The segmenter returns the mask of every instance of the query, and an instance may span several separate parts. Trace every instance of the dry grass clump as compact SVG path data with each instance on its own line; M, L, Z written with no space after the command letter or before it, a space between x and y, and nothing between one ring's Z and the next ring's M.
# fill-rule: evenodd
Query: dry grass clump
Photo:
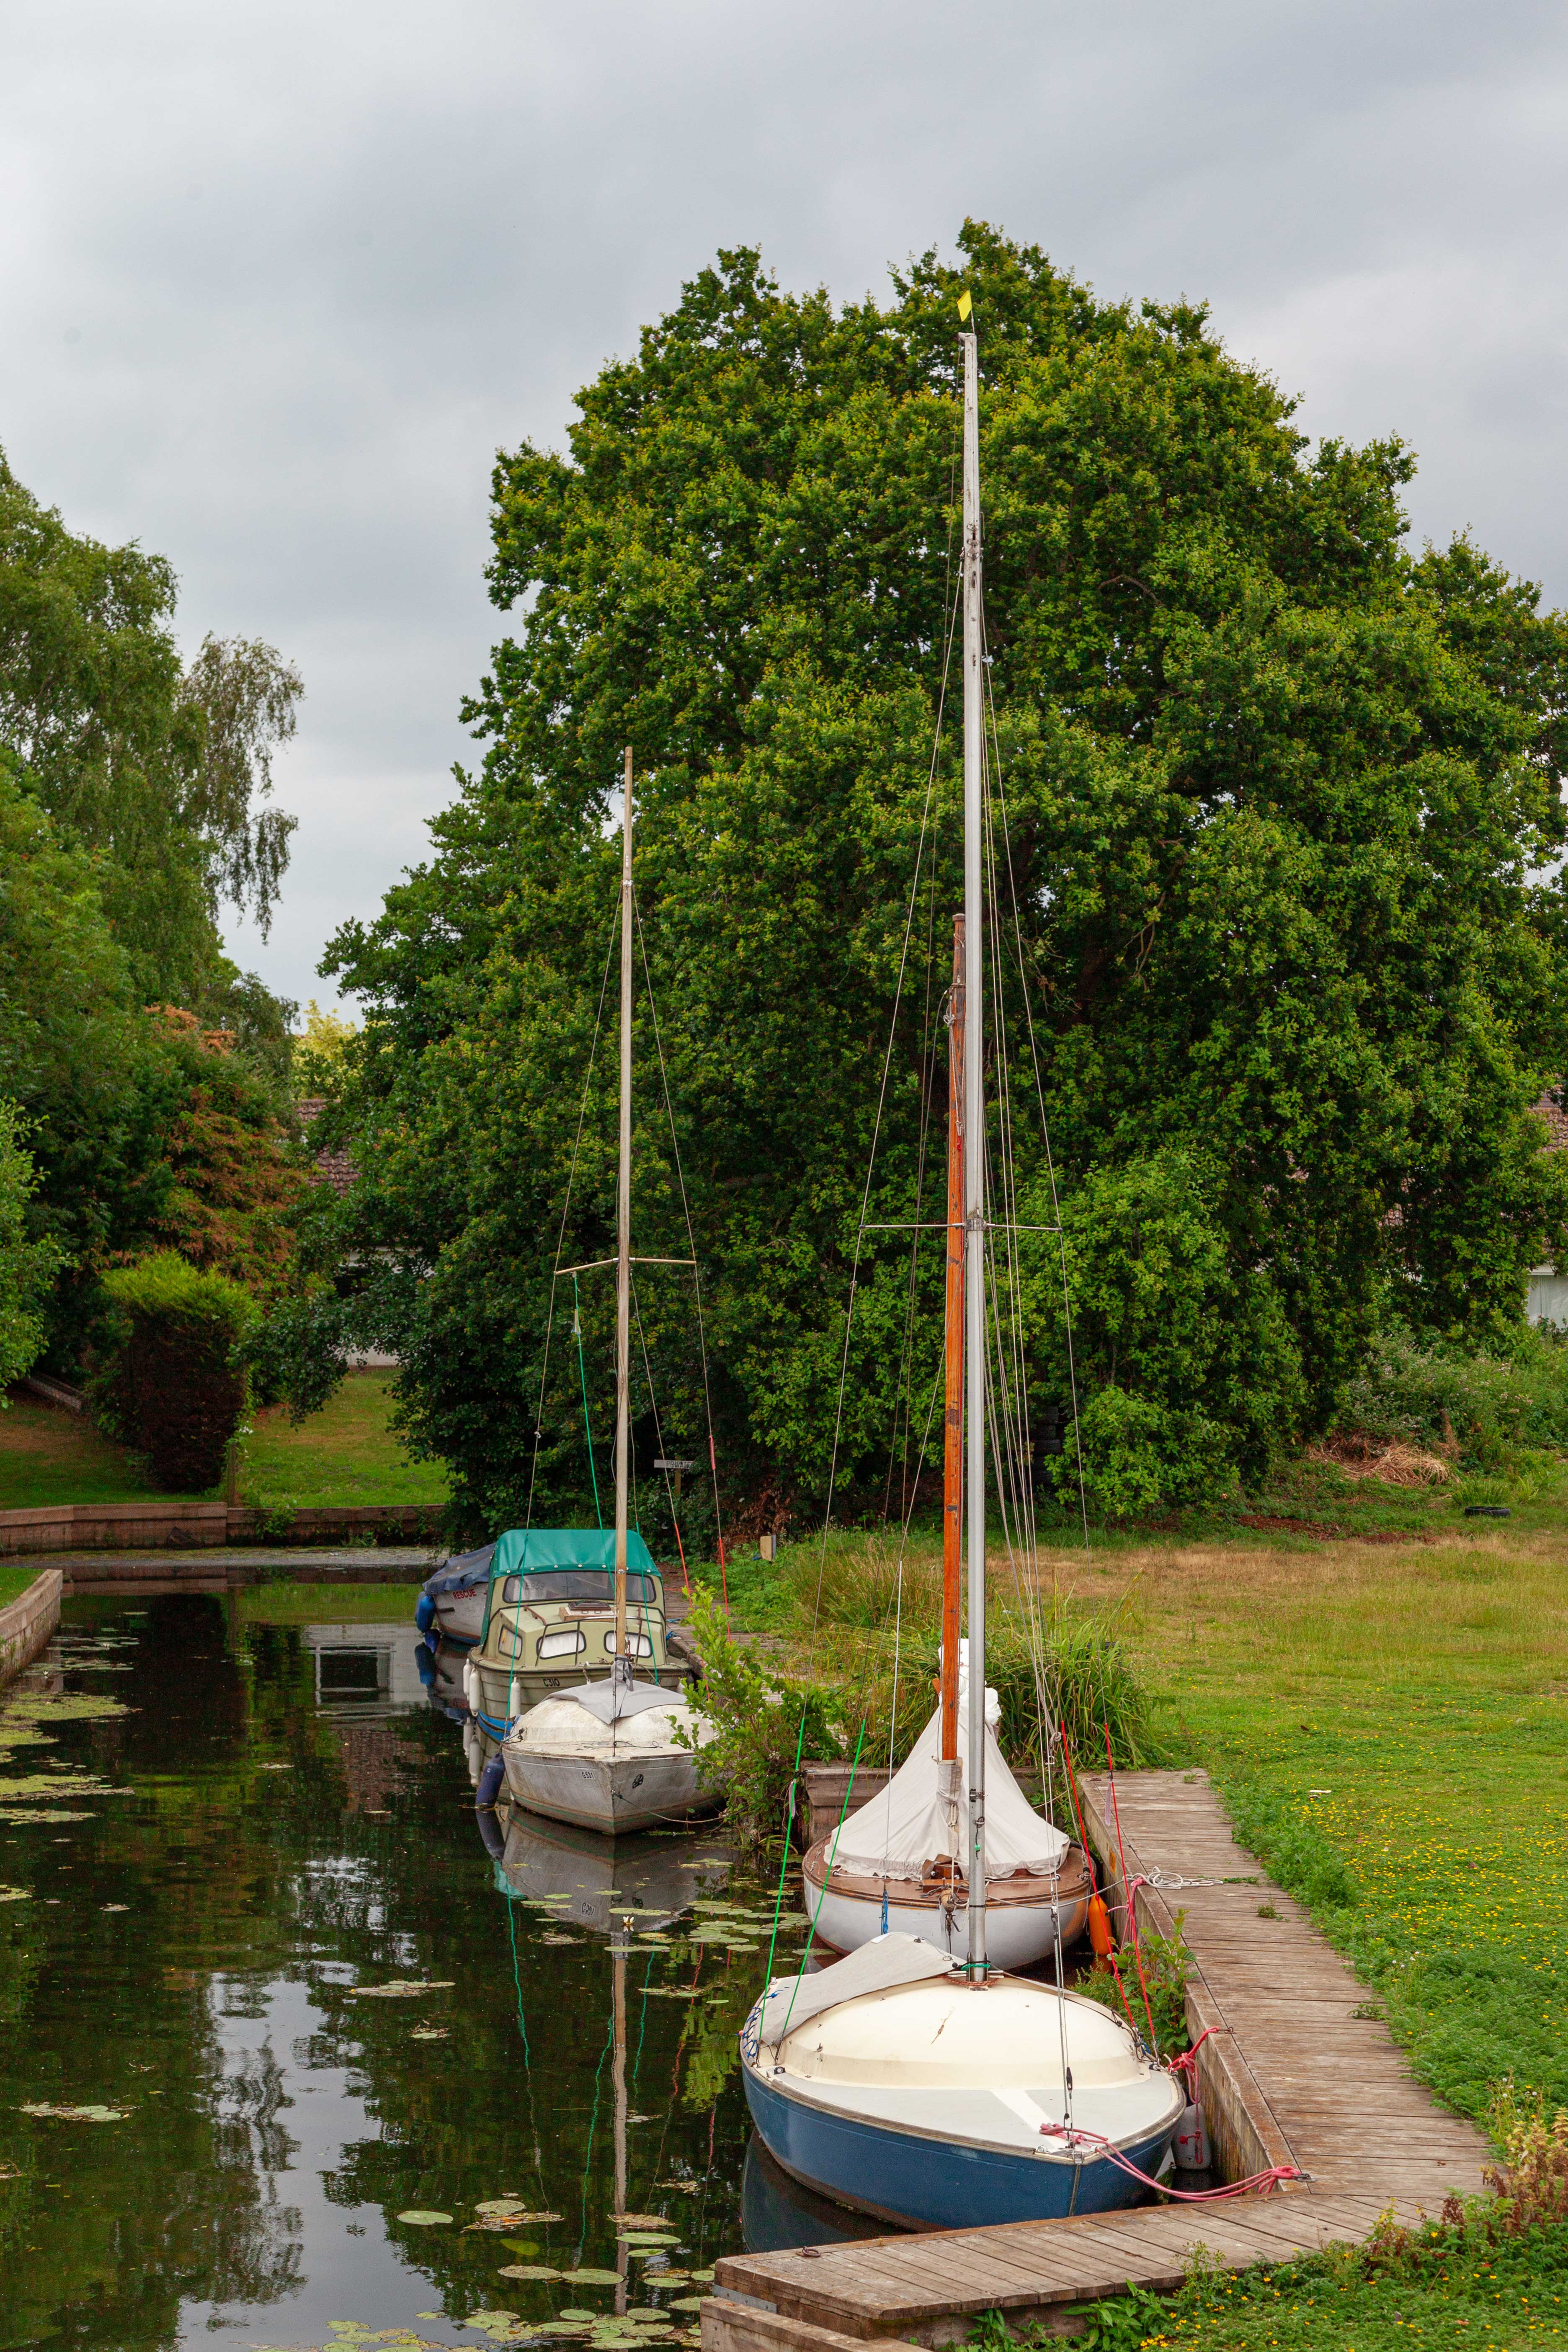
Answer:
M1336 1433L1305 1450L1305 1459L1354 1482L1372 1480L1403 1488L1428 1488L1451 1480L1456 1474L1454 1462L1438 1454L1399 1439L1385 1441L1352 1432Z

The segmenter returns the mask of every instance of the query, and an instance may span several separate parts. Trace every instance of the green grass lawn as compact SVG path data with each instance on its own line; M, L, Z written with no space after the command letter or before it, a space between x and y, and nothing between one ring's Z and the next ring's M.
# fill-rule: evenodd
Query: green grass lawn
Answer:
M1348 1543L1294 1556L1196 1546L1120 1559L1098 1579L1071 1564L1077 1591L1116 1579L1131 1587L1136 1652L1162 1696L1173 1753L1209 1766L1244 1834L1289 1891L1300 1894L1383 2004L1417 2075L1464 2114L1484 2118L1491 2088L1508 2076L1568 2107L1568 1592L1563 1538L1462 1522L1432 1544L1374 1549Z
M349 1373L324 1408L298 1425L291 1424L283 1407L269 1408L254 1414L252 1434L244 1442L241 1491L245 1502L270 1506L445 1504L450 1487L440 1464L411 1462L390 1432L391 1375L384 1371L361 1370Z
M158 1498L139 1460L98 1433L87 1418L17 1392L12 1394L0 1416L0 1509Z
M410 1463L390 1431L391 1382L386 1371L351 1371L324 1408L294 1427L281 1407L259 1411L242 1451L241 1492L243 1501L266 1507L444 1504L449 1486L440 1465ZM16 1392L0 1416L0 1510L66 1504L203 1499L163 1495L154 1487L139 1459L98 1432L88 1418Z
M0 1608L4 1608L18 1598L35 1580L39 1571L39 1564L35 1560L19 1567L7 1562L0 1564Z

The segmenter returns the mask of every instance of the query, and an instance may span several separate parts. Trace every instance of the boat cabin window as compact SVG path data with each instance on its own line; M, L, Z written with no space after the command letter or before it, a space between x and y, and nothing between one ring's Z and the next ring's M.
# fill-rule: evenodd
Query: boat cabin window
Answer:
M541 1659L551 1659L579 1654L587 1648L586 1637L578 1628L545 1633L538 1642L538 1654Z
M568 1601L613 1601L615 1595L614 1570L556 1570L509 1575L504 1580L501 1596L504 1603ZM627 1571L626 1586L628 1604L635 1606L656 1606L659 1597L657 1579L637 1571Z
M624 1654L638 1657L652 1657L654 1645L647 1634L627 1631ZM614 1630L604 1634L604 1647L606 1653L614 1655L616 1647Z

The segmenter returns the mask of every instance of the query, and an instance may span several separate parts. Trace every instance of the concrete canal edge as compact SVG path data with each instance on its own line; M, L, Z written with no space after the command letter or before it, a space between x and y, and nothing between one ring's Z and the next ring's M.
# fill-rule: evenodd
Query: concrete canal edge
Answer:
M46 1647L59 1623L64 1579L58 1568L44 1570L17 1599L0 1610L0 1689L11 1683Z
M153 1549L197 1549L271 1543L294 1546L371 1543L436 1546L445 1512L441 1505L303 1507L273 1514L251 1506L232 1506L220 1502L120 1504L67 1505L0 1511L0 1556L12 1557L55 1553Z

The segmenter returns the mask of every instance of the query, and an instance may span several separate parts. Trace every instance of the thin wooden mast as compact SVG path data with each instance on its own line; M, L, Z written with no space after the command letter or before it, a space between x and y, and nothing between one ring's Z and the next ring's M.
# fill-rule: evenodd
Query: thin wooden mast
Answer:
M621 912L621 959L616 1377L616 1382L615 1607L615 1679L628 1683L633 1676L627 1644L627 1556L629 1458L629 1355L633 908L632 888L633 753L629 745L625 753Z
M943 1470L943 1598L941 1661L941 1788L948 1811L952 1853L958 1858L958 1667L961 1622L963 1465L964 1173L963 1166L964 1005L964 919L961 914L954 919L952 974L947 1013L949 1035L947 1244L944 1343L945 1391Z
M966 1486L967 1489L969 1804L967 1875L968 1966L972 1983L984 1982L986 1886L984 1831L986 1474L984 1375L985 1312L983 1063L984 1059L982 798L984 683L981 629L982 570L976 338L971 331L961 337L963 362L963 740L965 1014L964 1091Z

